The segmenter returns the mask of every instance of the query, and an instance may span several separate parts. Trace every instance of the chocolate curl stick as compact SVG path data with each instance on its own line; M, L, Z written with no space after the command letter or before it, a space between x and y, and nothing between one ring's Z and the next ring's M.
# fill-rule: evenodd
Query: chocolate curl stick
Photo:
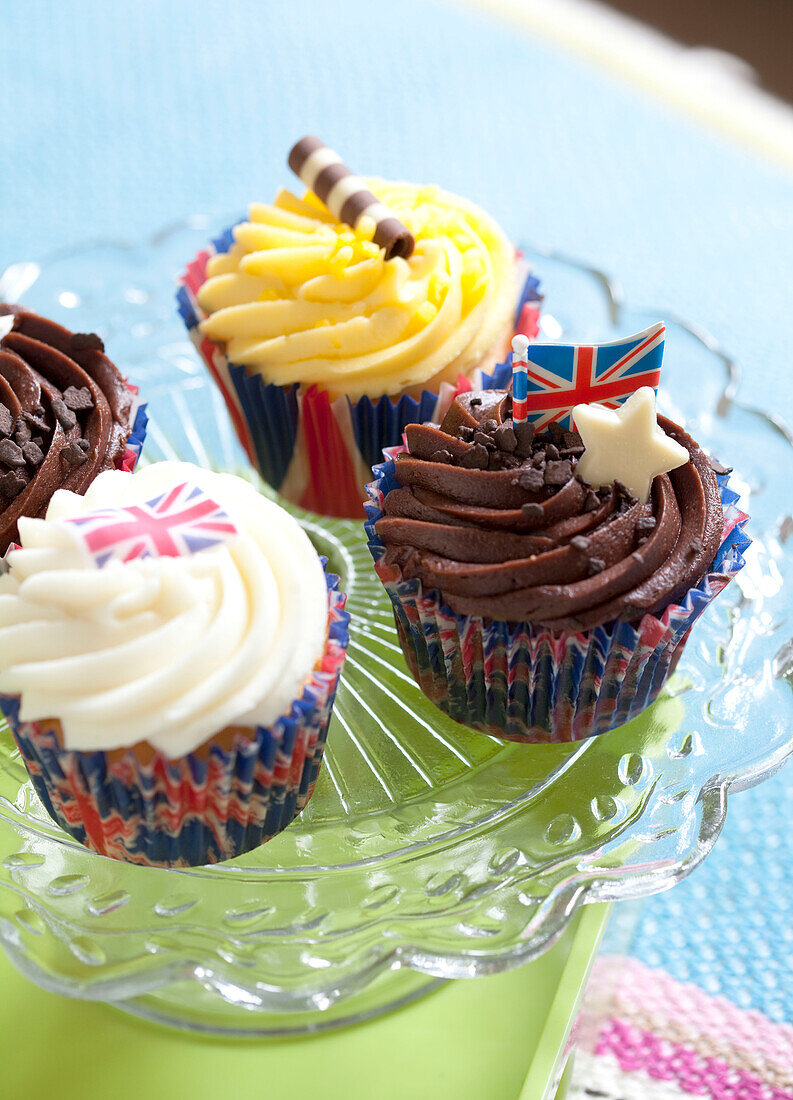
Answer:
M365 186L362 180L351 172L336 153L314 136L306 136L296 143L290 151L288 159L289 167L302 181L328 208L339 221L356 228L363 216L371 217L375 223L374 243L384 249L387 261L397 256L407 259L413 251L415 242L410 232Z
M513 354L512 358L513 378L513 410L512 414L513 422L525 422L527 418L527 406L528 380L527 376L528 366L527 360L528 338L524 335L517 334L512 341Z

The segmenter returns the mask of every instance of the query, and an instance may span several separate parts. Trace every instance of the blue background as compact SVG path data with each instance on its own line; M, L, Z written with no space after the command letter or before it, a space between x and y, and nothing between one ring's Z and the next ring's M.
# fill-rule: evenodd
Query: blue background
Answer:
M280 3L144 0L122 5L99 0L28 1L0 6L2 135L0 139L0 269L13 261L39 258L86 237L137 240L185 214L208 213L219 229L253 198L268 200L277 186L290 184L285 151L304 132L317 132L359 172L437 182L482 203L517 240L555 246L619 276L629 303L669 308L706 326L737 356L744 370L743 393L793 420L790 339L793 280L793 178L785 171L604 72L514 28L463 8L408 0ZM643 905L632 939L633 951L646 961L773 1016L793 1022L793 933L786 915L791 889L793 767L767 784L734 799L724 834L704 866L674 891Z

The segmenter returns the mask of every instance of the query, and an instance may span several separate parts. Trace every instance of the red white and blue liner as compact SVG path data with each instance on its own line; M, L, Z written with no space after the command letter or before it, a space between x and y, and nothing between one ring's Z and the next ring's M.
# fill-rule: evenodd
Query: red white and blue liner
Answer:
M334 399L318 387L266 385L261 375L237 364L230 364L220 347L202 334L197 326L205 316L197 302L198 291L206 280L206 264L213 254L227 252L233 243L231 227L190 263L181 278L177 295L178 310L193 341L223 396L237 434L252 464L283 497L302 507L321 514L360 519L365 482L370 481L372 466L380 461L385 448L398 445L407 424L441 420L456 391L453 385L444 382L437 393L425 389L418 400L405 394L396 400L386 396L374 401L366 396L355 403L345 396ZM516 329L532 339L537 335L542 298L536 277L526 276L515 316ZM504 384L504 372L511 370L508 359L498 367L492 379L482 370L474 382L461 377L456 390Z
M680 657L690 629L706 607L744 565L743 553L751 542L742 529L748 518L737 506L739 496L729 488L726 476L717 475L725 518L721 545L707 575L677 603L670 604L659 616L647 614L636 624L617 621L576 634L565 634L528 623L510 623L454 614L436 589L424 591L419 579L405 580L399 567L384 563L386 548L374 529L383 514L383 499L397 484L394 459L403 448L394 448L375 470L376 480L367 486L366 530L375 568L391 600L402 650L412 675L427 696L450 717L484 733L512 741L546 743L576 741L608 731L638 715L655 700Z
M145 866L185 867L225 861L257 847L288 826L310 799L320 768L335 695L348 644L349 615L344 609L346 596L338 591L339 579L326 571L328 594L328 633L324 654L289 710L271 726L237 730L229 747L209 741L200 750L171 760L159 752L148 757L132 748L123 753L83 752L63 749L52 723L19 721L19 697L0 695L0 706L7 719L35 789L50 816L77 841L99 854Z

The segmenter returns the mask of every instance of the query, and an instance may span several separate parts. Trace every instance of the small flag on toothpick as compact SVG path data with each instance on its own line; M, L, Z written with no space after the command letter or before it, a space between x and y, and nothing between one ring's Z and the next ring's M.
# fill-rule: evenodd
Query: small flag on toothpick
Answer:
M512 396L513 400L512 417L514 422L525 422L527 418L528 372L527 354L529 341L525 335L519 334L513 337L512 344L513 353L512 358L513 379Z

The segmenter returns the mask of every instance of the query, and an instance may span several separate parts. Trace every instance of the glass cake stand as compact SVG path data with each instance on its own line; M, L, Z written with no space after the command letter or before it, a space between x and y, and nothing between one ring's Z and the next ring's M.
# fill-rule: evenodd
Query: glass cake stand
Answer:
M504 744L455 724L424 698L404 667L387 598L373 571L360 524L303 515L305 527L348 591L352 639L319 782L310 805L289 829L259 850L221 866L170 871L126 865L83 850L52 823L32 790L7 728L0 729L0 942L17 968L48 990L107 1001L151 1019L205 1032L246 1035L308 1031L359 1020L412 1000L443 980L503 971L535 957L558 938L582 903L640 897L672 886L706 858L724 822L729 794L757 783L783 765L793 745L793 625L788 471L793 460L793 437L774 416L739 402L737 368L707 334L669 316L660 406L709 450L732 463L753 539L745 570L698 622L675 676L657 703L631 724L573 747ZM79 331L100 330L114 359L142 389L151 412L145 459L179 458L245 474L247 467L218 393L207 377L175 313L172 279L220 223L198 218L167 228L140 245L102 240L9 268L0 279L0 297L23 302ZM525 249L545 289L544 338L602 341L643 329L660 314L628 309L607 277L571 259Z

